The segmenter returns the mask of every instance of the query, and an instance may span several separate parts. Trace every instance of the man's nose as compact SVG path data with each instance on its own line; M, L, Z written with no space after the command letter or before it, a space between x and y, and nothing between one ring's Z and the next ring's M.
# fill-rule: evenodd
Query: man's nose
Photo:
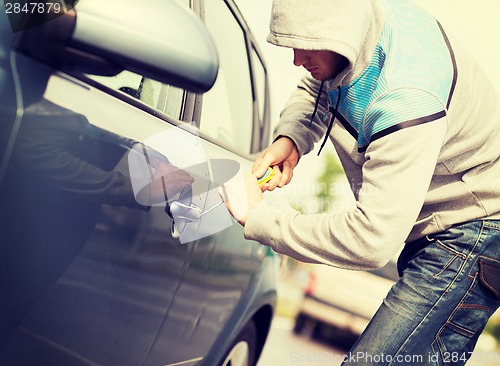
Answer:
M302 50L300 50L294 49L294 57L293 62L295 66L301 66L305 63L306 57L306 53Z

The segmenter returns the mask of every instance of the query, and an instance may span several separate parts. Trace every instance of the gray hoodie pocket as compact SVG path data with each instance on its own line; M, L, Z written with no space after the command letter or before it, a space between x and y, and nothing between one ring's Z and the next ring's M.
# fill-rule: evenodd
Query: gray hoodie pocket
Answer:
M495 260L490 258L482 257L479 264L479 276L481 283L487 287L493 294L496 298L500 299L500 261Z

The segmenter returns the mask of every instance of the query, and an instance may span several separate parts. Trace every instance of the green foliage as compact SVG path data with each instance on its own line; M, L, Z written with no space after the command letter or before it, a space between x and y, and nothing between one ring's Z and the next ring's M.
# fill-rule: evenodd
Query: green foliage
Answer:
M337 157L331 152L327 152L324 157L325 162L323 171L321 175L317 178L317 182L320 188L317 191L316 196L320 203L320 212L326 212L331 205L331 204L335 199L335 189L332 188L338 178L344 174L344 172L341 166L338 161Z

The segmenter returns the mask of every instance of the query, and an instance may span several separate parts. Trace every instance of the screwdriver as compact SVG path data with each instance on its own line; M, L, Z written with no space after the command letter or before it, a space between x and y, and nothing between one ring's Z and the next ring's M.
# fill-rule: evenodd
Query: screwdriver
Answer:
M265 174L259 178L257 178L257 182L259 186L260 187L261 187L266 183L270 181L274 176L275 175L274 170L270 167L268 167Z

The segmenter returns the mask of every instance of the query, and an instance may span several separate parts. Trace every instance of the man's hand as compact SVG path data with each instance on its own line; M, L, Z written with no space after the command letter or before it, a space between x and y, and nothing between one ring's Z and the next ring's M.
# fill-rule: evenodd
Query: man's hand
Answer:
M238 174L233 178L227 182L219 189L219 193L226 205L229 211L238 222L243 226L246 224L247 218L250 211L264 200L263 194L254 175L249 173L245 174Z
M289 137L281 137L261 153L254 163L252 172L254 176L258 178L265 174L268 167L272 167L274 171L275 175L272 180L261 187L262 191L268 190L271 191L278 187L282 188L291 181L293 175L293 171L299 160L299 154L295 144Z

